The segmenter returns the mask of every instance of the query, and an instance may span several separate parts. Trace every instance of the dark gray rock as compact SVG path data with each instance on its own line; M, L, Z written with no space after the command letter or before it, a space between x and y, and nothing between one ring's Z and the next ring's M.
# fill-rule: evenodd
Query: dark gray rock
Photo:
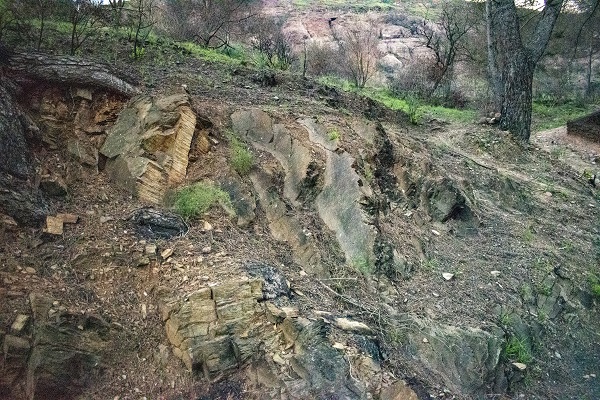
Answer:
M129 219L137 233L141 236L151 239L169 239L173 237L182 236L189 230L187 225L180 216L172 213L148 207L137 210L133 214Z
M290 288L287 280L281 271L270 265L260 262L253 261L247 263L244 265L250 276L255 278L259 278L264 280L262 291L264 300L274 299L281 296L285 296L289 297L290 293Z

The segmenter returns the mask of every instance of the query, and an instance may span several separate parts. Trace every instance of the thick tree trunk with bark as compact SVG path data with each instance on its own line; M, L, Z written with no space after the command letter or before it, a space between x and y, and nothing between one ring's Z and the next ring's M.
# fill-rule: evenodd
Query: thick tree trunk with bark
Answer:
M69 56L59 56L40 53L15 53L9 59L9 69L12 74L20 74L43 81L64 83L75 86L84 86L95 87L128 96L139 93L138 89L118 76L119 72L103 64L92 62Z
M129 96L138 93L138 89L115 75L115 71L102 64L84 61L73 57L57 56L38 53L13 53L0 44L0 211L12 217L20 224L34 226L40 225L48 213L48 206L44 198L35 184L35 169L33 165L28 142L28 133L31 129L27 116L20 110L10 88L21 79L53 82L73 86L95 87Z
M25 225L40 225L48 211L48 207L44 199L36 188L31 184L34 172L26 138L26 127L22 114L16 106L16 102L7 89L0 84L0 211L12 217L19 223Z
M525 142L529 141L531 126L532 98L532 86L534 70L547 45L564 0L547 0L535 29L531 35L526 38L521 38L520 25L514 0L487 0L486 16L488 27L488 35L489 67L492 79L491 83L495 93L502 85L502 91L494 94L500 98L495 99L501 105L501 114L500 127L508 130L519 139Z

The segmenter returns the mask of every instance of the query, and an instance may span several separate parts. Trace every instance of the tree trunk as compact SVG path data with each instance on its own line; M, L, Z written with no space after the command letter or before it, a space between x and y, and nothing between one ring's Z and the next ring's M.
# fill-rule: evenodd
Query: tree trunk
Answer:
M38 189L31 184L34 172L26 138L26 129L23 123L23 114L15 107L16 103L7 89L0 85L0 195L0 211L14 218L18 223L33 226L40 224L48 212L48 206Z
M501 109L503 102L503 92L502 81L497 58L497 50L496 39L494 33L497 26L492 9L492 0L486 0L486 13L487 27L486 31L487 39L487 48L488 62L487 66L488 78L492 96L492 101L493 111L497 112Z
M513 135L524 142L529 142L532 111L532 89L533 75L535 64L529 60L527 56L521 52L520 54L515 54L508 63L508 67L505 68L504 83L502 102L500 125L502 129L510 131Z
M491 54L489 64L491 70L497 67L501 71L500 80L502 87L502 100L500 127L508 130L516 137L525 142L529 141L531 126L532 100L532 84L534 70L547 45L564 0L547 0L534 30L527 38L527 45L523 44L517 10L514 0L487 0L487 5L486 15L488 27L488 49Z
M122 79L118 77L118 72L103 64L82 60L78 58L69 56L59 56L40 53L16 53L11 55L9 62L9 71L12 75L17 74L26 76L44 81L74 85L95 87L104 89L124 95L129 96L139 93L138 89Z

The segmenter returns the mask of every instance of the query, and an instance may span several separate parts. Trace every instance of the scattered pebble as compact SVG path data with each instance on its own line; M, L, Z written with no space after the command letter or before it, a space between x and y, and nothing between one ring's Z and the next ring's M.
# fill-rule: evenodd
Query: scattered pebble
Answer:
M203 254L207 254L211 252L212 250L213 249L209 246L205 246L207 247L203 247L201 251Z
M500 271L495 270L490 272L492 276L497 277L501 274Z
M426 338L424 338L422 339L423 343L429 343L428 339Z
M440 236L440 232L436 230L432 229L431 231L434 235L439 236Z
M527 367L527 365L523 363L515 362L513 362L512 365L516 368L521 371L524 371Z
M161 253L161 257L165 260L169 258L173 253L173 249L169 248L164 250Z
M454 278L454 274L450 273L449 273L445 272L447 273L442 273L443 278L448 281Z

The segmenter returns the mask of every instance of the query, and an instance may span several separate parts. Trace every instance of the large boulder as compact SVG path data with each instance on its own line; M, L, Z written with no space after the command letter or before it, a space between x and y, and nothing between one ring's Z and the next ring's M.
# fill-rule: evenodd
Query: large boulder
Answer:
M406 350L409 356L414 360L428 373L438 377L448 388L454 392L476 397L488 392L494 381L499 363L501 350L504 343L504 332L498 328L490 332L478 328L468 327L462 328L449 325L436 324L431 321L425 321L411 316L410 330L406 334L407 341Z
M167 97L137 96L130 101L108 133L106 140L100 150L101 154L107 158L106 169L113 180L123 187L133 192L143 201L158 204L163 201L167 189L180 183L184 180L187 170L189 153L196 126L196 116L191 107L187 94L177 94Z

